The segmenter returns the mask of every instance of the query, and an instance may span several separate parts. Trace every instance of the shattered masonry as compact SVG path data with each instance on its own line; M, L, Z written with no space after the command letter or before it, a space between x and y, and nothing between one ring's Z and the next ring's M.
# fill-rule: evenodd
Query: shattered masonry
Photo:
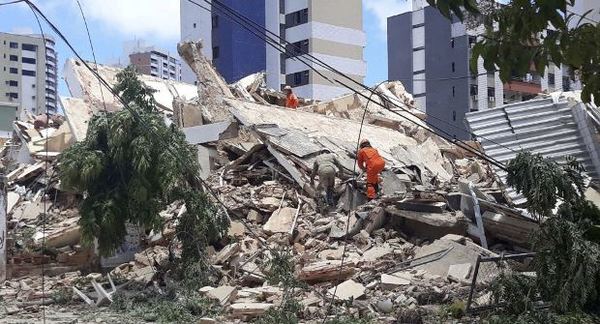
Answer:
M370 103L362 133L380 152L388 164L383 176L383 193L379 199L366 203L361 193L366 183L359 179L357 191L348 188L345 182L357 175L351 174L362 115L368 101L355 94L324 102L301 100L301 107L295 111L283 109L283 94L265 87L264 74L252 75L228 86L199 51L199 44L183 43L178 49L201 81L198 87L140 75L142 82L156 90L155 99L166 121L180 127L189 143L198 146L202 177L208 181L227 207L243 217L270 247L290 246L296 266L294 276L312 287L301 299L303 321L322 319L326 304L335 290L337 305L347 314L370 314L381 321L392 320L397 309L426 310L467 296L478 256L491 256L528 250L527 237L538 225L514 202L500 181L503 175L483 161L426 130L425 118L400 82L382 83L372 101L386 105L382 97L405 108L396 114ZM131 229L128 243L130 252L99 261L93 249L80 245L77 194L62 191L54 171L56 158L69 146L85 137L90 116L104 109L114 111L122 108L115 98L104 93L105 105L96 78L78 61L68 60L64 73L73 98L60 98L66 117L30 116L30 120L14 122L14 137L2 147L2 164L6 171L8 224L8 280L1 285L0 296L6 305L6 315L37 314L42 298L67 288L79 302L100 306L110 304L114 292L113 277L148 284L154 280L153 265L169 262L167 245L174 236L177 216L185 212L183 204L167 205L161 215L165 221L165 231L145 237ZM208 251L212 262L224 275L219 287L205 287L200 291L226 308L217 321L250 320L281 304L283 288L266 284L264 274L270 255L237 219L233 219L224 247ZM338 210L327 214L321 210L320 195L310 185L309 176L315 157L327 151L335 154L346 170L336 180ZM598 144L590 125L587 138L581 140L579 158L596 167L597 152L590 150ZM482 131L491 126L483 122L497 110L490 110L467 117L473 130ZM499 273L496 265L488 262L480 267L477 283L487 283ZM491 144L484 141L468 144L504 161L510 159ZM98 65L99 73L112 84L118 69ZM528 141L516 131L511 136L503 128L498 137L517 137L517 141L500 143L520 145ZM474 303L481 305L489 304L489 293L478 289ZM40 231L44 203L49 210L46 234ZM480 207L484 233L477 230L475 200ZM585 119L599 121L595 108L585 107ZM558 101L558 109L566 115L576 106ZM53 254L37 253L43 238ZM41 263L47 274L45 291L41 291ZM43 176L45 162L49 161L49 184ZM99 262L110 275L95 274ZM489 250L477 244L484 234ZM84 277L90 284L73 289ZM49 198L41 195L46 185L50 187ZM586 129L573 125L573 135ZM551 105L551 99L540 99L540 104ZM344 256L343 239L349 242Z

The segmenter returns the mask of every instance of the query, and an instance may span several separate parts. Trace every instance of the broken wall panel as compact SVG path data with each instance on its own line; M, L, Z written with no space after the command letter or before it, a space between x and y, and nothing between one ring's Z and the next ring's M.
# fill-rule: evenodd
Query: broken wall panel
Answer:
M600 164L598 157L598 142L588 140L591 135L583 133L582 129L589 129L593 126L579 116L585 106L579 101L562 96L553 98L548 96L538 99L506 105L491 109L466 114L466 120L470 131L474 133L484 149L486 154L501 163L507 164L511 160L520 152L538 153L545 157L561 163L565 161L565 157L572 156L582 163L590 176L599 180ZM525 199L510 188L509 195L517 205L524 203ZM506 172L495 167L496 174L506 181Z

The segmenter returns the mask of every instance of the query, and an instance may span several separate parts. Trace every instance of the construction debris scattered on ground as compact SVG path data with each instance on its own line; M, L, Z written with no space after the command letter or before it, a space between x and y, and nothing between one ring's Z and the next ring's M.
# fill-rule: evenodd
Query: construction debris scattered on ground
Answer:
M207 60L201 56L195 43L180 44L182 55L199 77L199 88L143 76L142 81L157 91L154 96L167 121L181 128L189 143L198 146L202 174L228 208L245 219L257 238L234 216L227 241L209 251L208 257L223 276L219 286L201 288L201 292L225 308L214 320L230 322L251 320L282 303L283 288L267 285L263 271L271 256L263 243L273 249L288 247L293 253L296 278L310 286L301 300L303 321L322 319L332 296L341 313L371 316L381 322L393 322L408 310L423 314L435 314L441 305L467 299L472 283L477 283L473 305L487 305L490 300L486 285L501 272L497 263L476 264L478 258L528 251L528 237L538 226L507 194L497 170L465 150L427 131L426 120L400 82L384 82L370 101L353 94L322 103L303 100L299 110L284 109L282 93L264 88L264 74L252 75L233 85L226 85ZM105 109L111 111L122 109L116 99L101 90L93 74L77 61L68 61L65 72L72 98L61 98L65 118L38 116L14 123L14 137L2 147L2 165L6 173L8 225L8 279L0 288L0 296L8 315L23 319L38 319L40 307L54 303L58 294L85 307L110 305L114 293L132 281L152 286L156 266L170 261L167 245L172 241L177 216L185 212L184 205L164 206L165 231L146 235L132 228L123 248L113 257L100 259L92 248L80 244L77 194L63 191L54 171L56 158L69 146L85 137L90 116ZM368 203L363 195L365 183L360 179L351 187L358 136L369 139L386 160L381 197ZM308 179L315 157L327 152L335 153L344 168L336 182L337 207L327 209ZM114 84L117 69L99 66L98 73ZM383 109L374 102L389 106L390 101L403 108ZM483 142L485 150L492 155L496 149ZM360 134L362 117L368 105L364 126ZM478 142L470 142L471 148L482 150ZM521 272L529 269L521 263ZM476 124L476 114L469 121ZM42 268L46 275L42 284Z

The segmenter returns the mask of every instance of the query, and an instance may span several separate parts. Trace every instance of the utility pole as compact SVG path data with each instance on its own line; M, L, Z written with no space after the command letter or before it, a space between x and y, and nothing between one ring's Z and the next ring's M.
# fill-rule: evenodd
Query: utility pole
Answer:
M4 283L6 279L7 275L7 256L6 252L7 230L7 200L5 180L4 176L0 174L0 284Z

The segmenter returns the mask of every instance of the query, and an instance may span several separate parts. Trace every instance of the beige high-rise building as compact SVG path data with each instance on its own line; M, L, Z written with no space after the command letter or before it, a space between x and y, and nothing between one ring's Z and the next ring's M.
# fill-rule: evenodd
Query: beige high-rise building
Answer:
M24 35L4 33L0 33L0 101L18 103L18 118L25 118L25 111L35 115L48 112L57 112L57 54L54 49L55 43L51 37L46 36L46 43L40 35Z

